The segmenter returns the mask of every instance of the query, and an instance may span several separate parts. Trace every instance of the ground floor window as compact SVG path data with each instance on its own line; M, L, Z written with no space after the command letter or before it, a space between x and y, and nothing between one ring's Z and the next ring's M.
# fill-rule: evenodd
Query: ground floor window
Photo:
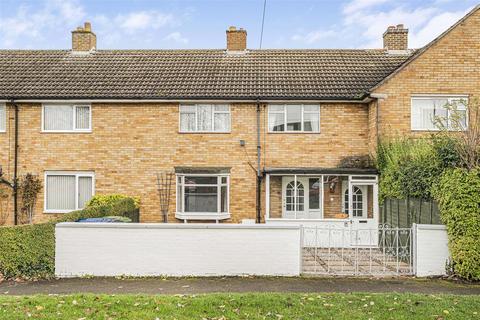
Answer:
M86 204L92 197L94 193L94 172L49 171L45 173L45 212L54 213L64 213L84 208Z
M177 212L182 213L228 213L229 185L229 175L177 175Z

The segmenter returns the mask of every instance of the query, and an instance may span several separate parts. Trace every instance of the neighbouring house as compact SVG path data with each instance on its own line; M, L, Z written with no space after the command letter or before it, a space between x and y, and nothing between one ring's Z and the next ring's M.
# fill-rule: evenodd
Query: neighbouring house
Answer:
M470 99L480 95L480 12L477 7L423 49L408 49L408 30L402 25L390 26L383 35L384 48L377 49L259 50L247 48L247 31L230 27L226 32L226 48L189 50L100 50L89 22L72 32L72 50L0 50L0 162L5 176L12 179L16 167L18 175L30 172L40 175L44 186L35 211L35 222L83 207L93 194L120 193L141 197L141 222L159 222L163 221L157 178L157 173L174 172L169 199L168 218L169 222L200 221L239 223L246 219L269 223L330 223L358 228L378 225L378 175L365 158L374 151L380 137L391 135L421 135L434 129L432 115L444 112L443 106L447 100Z

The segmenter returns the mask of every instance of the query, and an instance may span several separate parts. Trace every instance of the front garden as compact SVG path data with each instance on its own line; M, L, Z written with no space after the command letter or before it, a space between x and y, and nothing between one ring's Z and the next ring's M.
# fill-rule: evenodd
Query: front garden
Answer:
M377 152L376 163L380 173L380 199L392 198L397 199L417 198L427 200L435 200L439 205L441 220L446 226L449 239L449 247L452 260L449 268L452 273L463 278L473 280L480 280L480 121L480 109L478 103L472 102L468 107L470 123L467 128L461 117L457 117L455 113L455 106L445 106L451 114L447 124L441 117L436 120L439 131L427 137L417 138L410 137L385 140L380 143Z
M57 219L45 223L24 225L5 227L0 227L0 278L11 279L21 278L26 279L49 278L54 276L55 266L55 224L61 222L77 221L81 219L94 218L109 216L118 216L136 219L135 215L138 214L138 200L133 198L117 195L112 196L97 196L92 199L85 209L66 214Z

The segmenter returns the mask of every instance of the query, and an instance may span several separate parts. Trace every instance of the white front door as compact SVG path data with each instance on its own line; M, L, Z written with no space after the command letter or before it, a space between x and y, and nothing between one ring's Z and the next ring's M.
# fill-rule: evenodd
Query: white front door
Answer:
M320 219L321 217L321 185L321 177L313 177L297 176L296 179L292 176L282 177L282 218L291 219ZM295 181L297 186L295 191Z
M372 246L377 245L378 237L378 187L376 183L366 182L350 182L344 184L343 191L343 195L344 199L343 204L343 208L345 213L349 214L351 225L351 243L355 246ZM347 188L349 184L351 188Z

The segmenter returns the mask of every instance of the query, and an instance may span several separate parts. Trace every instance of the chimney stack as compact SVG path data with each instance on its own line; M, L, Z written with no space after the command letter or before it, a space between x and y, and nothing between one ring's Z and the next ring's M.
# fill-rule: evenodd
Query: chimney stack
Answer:
M83 27L79 26L76 30L72 31L72 51L81 52L88 52L92 50L96 50L96 36L91 30L91 26L90 22L85 22Z
M383 41L384 49L391 50L408 50L408 29L404 28L404 24L399 24L396 26L389 26L383 35Z
M241 28L238 31L235 26L231 26L226 32L227 40L227 52L245 52L247 47L247 31Z

